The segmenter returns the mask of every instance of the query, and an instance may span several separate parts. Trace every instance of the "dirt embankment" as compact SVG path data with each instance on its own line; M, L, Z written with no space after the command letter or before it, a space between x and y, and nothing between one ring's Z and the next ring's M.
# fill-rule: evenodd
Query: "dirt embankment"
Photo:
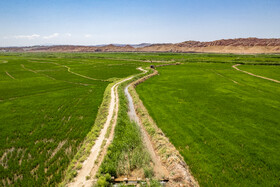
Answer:
M247 54L270 53L280 53L280 39L278 38L269 39L251 38L239 38L235 39L225 39L207 42L193 41L187 41L179 43L171 44L172 43L164 44L153 44L145 45L142 47L134 47L130 45L126 45L122 46L110 44L111 45L97 46L77 46L71 45L49 46L43 46L21 47L14 47L0 48L0 51L5 52L192 52L215 53L242 53Z
M146 133L148 138L152 145L152 148L155 154L159 159L162 166L167 170L169 178L168 186L199 186L198 182L195 179L192 175L188 167L183 158L176 149L173 144L170 143L168 139L161 130L157 126L156 124L150 116L147 110L140 99L135 89L136 85L140 84L149 78L158 74L158 73L155 69L154 72L132 83L129 88L129 92L133 98L133 102L138 117L141 125Z

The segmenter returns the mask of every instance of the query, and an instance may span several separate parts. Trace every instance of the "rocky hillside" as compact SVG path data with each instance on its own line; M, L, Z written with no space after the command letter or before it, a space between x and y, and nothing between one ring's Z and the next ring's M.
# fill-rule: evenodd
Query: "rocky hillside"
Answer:
M270 39L248 38L239 38L237 39L225 39L208 42L190 41L186 41L181 43L171 44L158 44L146 45L135 47L128 45L117 46L112 44L103 46L76 46L72 45L50 46L42 46L24 47L20 47L0 48L0 53L1 51L10 52L199 52L222 53L242 53L246 54L253 53L280 53L280 39Z

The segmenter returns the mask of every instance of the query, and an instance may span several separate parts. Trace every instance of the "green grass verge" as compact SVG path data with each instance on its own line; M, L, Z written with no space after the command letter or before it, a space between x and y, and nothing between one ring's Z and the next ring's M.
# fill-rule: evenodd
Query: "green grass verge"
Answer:
M275 66L259 65L242 65L237 67L240 69L251 73L262 76L277 80L279 80L280 82L280 67L279 65Z
M119 86L118 90L119 96L119 108L117 124L115 128L114 138L113 141L109 147L106 155L99 169L98 177L104 176L105 174L109 174L114 177L123 176L129 175L132 171L142 169L146 170L146 173L151 173L147 171L152 171L152 168L150 166L151 159L146 149L143 144L141 137L141 133L139 128L136 123L131 122L127 114L128 109L126 95L125 97L124 90L125 86L129 84L127 81ZM140 75L135 77L131 80L129 82L133 81L144 75Z

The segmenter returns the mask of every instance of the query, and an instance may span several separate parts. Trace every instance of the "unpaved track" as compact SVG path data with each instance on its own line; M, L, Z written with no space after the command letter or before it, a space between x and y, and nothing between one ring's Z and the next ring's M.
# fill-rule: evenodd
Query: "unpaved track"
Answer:
M128 100L129 108L128 114L130 118L130 120L134 121L140 128L142 136L143 142L149 153L154 164L154 168L155 176L157 179L162 179L162 177L168 177L168 172L166 168L162 165L160 158L156 153L153 147L153 145L150 139L148 134L143 126L136 113L135 107L134 106L132 97L129 92L128 89L131 85L130 83L129 85L125 87L125 94ZM137 68L142 71L143 71L144 74L148 71L141 68Z
M62 65L58 63L52 62L47 62L49 63L56 64L54 65L60 66L66 68L67 68L67 70L68 72L81 77L92 80L105 81L107 80L98 79L86 76L72 71L71 68L65 65Z
M6 71L5 73L11 78L14 79L16 79Z
M32 72L37 74L37 73L53 80L61 81L66 82L72 84L87 86L92 85L90 84L86 84L78 82L73 82L64 80L60 80L55 78L43 73L39 73L38 71L35 71L31 69L26 68L22 63L21 66L24 70ZM81 75L76 75L79 76ZM83 77L85 78L84 75Z
M104 125L103 129L101 130L100 134L91 150L91 152L88 158L83 162L83 166L82 167L79 171L77 175L72 183L71 183L67 185L72 187L81 186L92 186L92 180L86 180L87 175L88 176L94 176L96 173L91 172L94 167L95 163L101 149L102 143L105 138L105 136L113 116L115 110L117 113L118 107L118 99L116 99L118 96L117 91L118 85L133 78L134 77L130 77L130 78L125 79L115 84L111 89L111 99L109 109L109 111L106 122ZM116 125L116 120L114 120L112 126L112 130L114 130L114 126ZM110 138L113 139L113 136L110 135Z
M237 65L233 65L232 67L237 70L250 75L253 76L264 79L278 83L280 83L280 81L273 79L265 77L258 75L245 71L238 68L236 67L242 65L240 64L235 64Z

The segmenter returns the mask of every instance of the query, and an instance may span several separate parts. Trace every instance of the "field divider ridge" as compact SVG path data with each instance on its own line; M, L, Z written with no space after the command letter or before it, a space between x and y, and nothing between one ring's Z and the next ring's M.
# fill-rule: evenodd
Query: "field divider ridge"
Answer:
M93 126L91 130L87 135L80 148L70 163L66 171L65 176L63 180L59 185L60 186L65 186L69 183L73 181L73 180L78 174L78 170L82 169L83 163L86 159L87 159L91 152L92 148L95 144L95 142L99 136L101 131L103 128L109 114L109 110L111 101L111 92L116 82L114 82L109 84L105 90L102 103L99 108L98 113Z
M196 180L192 175L187 164L185 162L183 158L173 144L171 144L160 128L158 128L156 124L149 114L143 103L139 97L135 89L137 85L154 76L158 74L158 70L154 70L154 72L131 83L131 86L128 87L129 92L133 99L133 103L138 117L143 128L147 133L153 145L153 147L157 155L159 156L162 163L165 166L169 173L169 180L168 185L175 186L183 184L189 186L200 186ZM171 65L180 65L177 63L175 64L168 64Z
M78 152L75 156L68 168L64 179L60 186L91 186L95 181L95 176L99 168L106 153L108 147L113 140L114 130L117 121L119 100L118 97L118 87L119 85L136 77L138 75L134 75L109 84L104 93L103 101L99 109L98 114L92 129L88 134L85 139L81 147Z
M240 64L236 64L232 66L233 68L239 71L247 74L253 76L263 79L265 79L273 82L280 83L280 81L266 77L254 74L247 71L242 70L236 67L242 65Z

